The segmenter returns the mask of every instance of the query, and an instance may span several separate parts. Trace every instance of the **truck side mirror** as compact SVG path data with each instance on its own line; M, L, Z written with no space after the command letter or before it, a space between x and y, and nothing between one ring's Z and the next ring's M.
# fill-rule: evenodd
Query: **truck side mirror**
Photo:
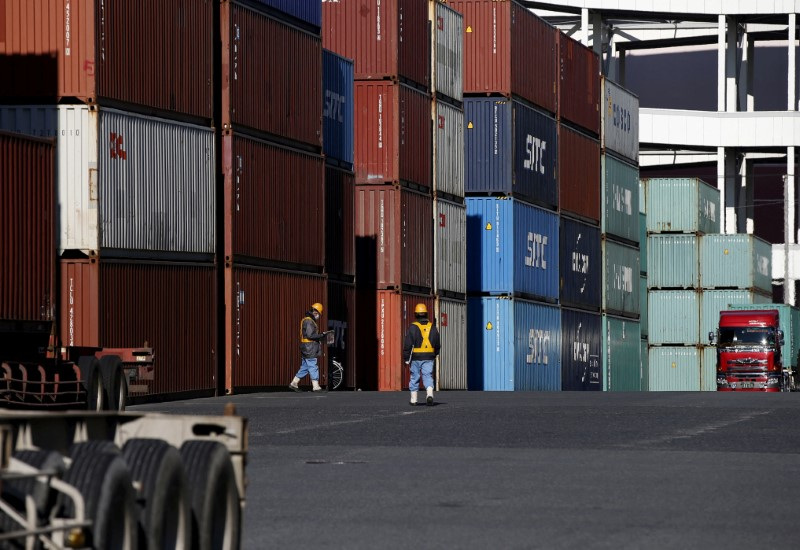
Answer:
M708 334L708 338L711 345L716 345L716 333L712 331L711 330Z
M784 343L784 332L780 329L777 330L777 335L778 345L783 345Z

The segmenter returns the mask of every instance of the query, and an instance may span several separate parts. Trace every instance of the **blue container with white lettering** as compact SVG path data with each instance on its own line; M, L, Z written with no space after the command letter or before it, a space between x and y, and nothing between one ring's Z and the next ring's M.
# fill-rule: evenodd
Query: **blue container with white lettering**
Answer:
M601 333L602 329L601 317L599 313L562 308L561 313L561 389L567 391L601 391L603 387L602 378L602 363L601 359L602 345Z
M329 164L340 166L348 170L352 169L354 157L354 68L353 61L323 48L323 151Z
M468 390L503 391L561 391L561 316L559 307L511 297L470 297L467 301L467 328Z
M559 218L556 213L510 198L484 197L467 197L465 201L467 208L467 292L472 293L515 295L543 301L556 302L559 296Z
M260 4L259 8L268 13L271 9L281 13L274 14L283 19L303 26L307 26L318 35L322 20L322 8L320 0L245 0L245 3ZM287 19L285 15L291 16Z
M557 127L555 119L516 100L493 97L465 98L464 103L465 125L464 135L465 151L465 192L470 193L501 194L510 195L553 209L558 206L558 184L556 174L557 158Z
M560 260L559 270L560 280L560 304L596 311L600 309L602 293L602 263L600 233L599 227L581 222L567 217L561 217L559 242Z

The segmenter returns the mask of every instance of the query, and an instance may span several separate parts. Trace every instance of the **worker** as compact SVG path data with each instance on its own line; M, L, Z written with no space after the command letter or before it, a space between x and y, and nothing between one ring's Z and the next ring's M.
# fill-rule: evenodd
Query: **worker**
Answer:
M426 404L430 406L434 403L433 386L433 373L434 361L440 350L440 336L436 327L428 318L428 313L426 305L419 302L415 307L415 321L409 326L404 339L403 355L406 364L410 364L410 376L409 385L411 406L417 405L420 374L426 391Z
M290 389L296 392L302 391L298 384L305 375L309 373L312 383L312 392L324 391L319 382L318 358L322 352L322 343L331 331L319 332L318 323L323 311L323 305L317 302L307 311L301 321L301 336L300 341L301 367L289 385Z

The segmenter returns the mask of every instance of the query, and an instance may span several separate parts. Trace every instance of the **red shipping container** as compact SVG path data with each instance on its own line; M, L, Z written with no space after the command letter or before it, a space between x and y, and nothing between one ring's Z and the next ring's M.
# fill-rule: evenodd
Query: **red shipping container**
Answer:
M432 170L432 128L431 99L429 95L402 84L388 82L359 81L355 83L355 146L354 159L357 184L376 184L406 182L427 189L431 188Z
M222 161L225 186L224 209L225 262L236 261L279 263L299 266L305 270L322 271L325 255L324 184L324 160L322 156L234 134L227 134L222 137Z
M328 279L328 298L326 311L327 319L327 330L333 330L334 339L333 344L327 346L328 357L335 357L342 363L344 371L344 378L340 389L349 389L358 388L358 359L361 351L356 347L356 290L354 284Z
M149 262L129 260L60 260L60 332L62 345L119 348L152 347L155 355L155 379L146 390L147 395L214 395L217 389L217 313L216 270L213 265L170 262ZM132 396L141 395L135 387L131 387Z
M325 239L326 243L325 256L326 274L342 277L352 280L355 275L355 194L354 173L326 165L325 172Z
M552 113L556 112L557 76L557 35L559 31L513 0L452 0L447 4L464 15L464 94L499 94L509 97L513 95L520 97Z
M263 133L309 145L316 151L322 148L322 43L319 37L261 13L254 11L229 0L223 0L221 4L222 75L222 130L247 130L251 132Z
M53 103L58 100L74 98L86 103L112 104L120 102L137 106L137 110L151 114L162 112L176 113L210 121L213 116L213 73L214 3L207 0L140 0L135 2L91 0L6 0L0 3L0 74L6 75L1 93L2 101L21 101L27 103Z
M600 191L601 187L600 146L599 140L559 124L558 129L559 164L558 169L559 193L560 209L576 216L596 223L600 222Z
M225 335L226 343L225 372L227 393L276 387L286 387L300 368L301 358L299 349L301 319L315 301L322 303L325 310L319 325L322 331L327 325L326 282L323 276L307 273L280 271L234 264L225 268ZM328 374L324 357L320 362L320 380L324 383ZM300 384L311 384L307 377Z
M559 55L560 75L558 91L559 119L568 121L589 131L593 134L599 136L601 127L600 111L601 89L601 77L599 56L591 49L562 33L559 33Z
M416 289L430 289L432 285L433 257L433 201L431 197L408 189L395 186L356 186L356 257L357 269L356 280L360 286L382 289L398 289L412 287Z
M322 34L324 47L354 61L355 80L377 79L407 79L428 90L430 82L430 50L431 34L428 21L428 0L346 0L334 2L323 2L323 17Z

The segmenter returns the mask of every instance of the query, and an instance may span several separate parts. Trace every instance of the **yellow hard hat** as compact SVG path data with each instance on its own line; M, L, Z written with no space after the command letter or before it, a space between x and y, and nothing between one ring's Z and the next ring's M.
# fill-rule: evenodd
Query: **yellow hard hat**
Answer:
M323 306L322 304L317 302L317 303L312 304L311 308L315 310L320 313L320 316L323 312Z
M415 311L414 309L415 314L427 314L428 312L426 305L422 303L418 303L415 307Z

